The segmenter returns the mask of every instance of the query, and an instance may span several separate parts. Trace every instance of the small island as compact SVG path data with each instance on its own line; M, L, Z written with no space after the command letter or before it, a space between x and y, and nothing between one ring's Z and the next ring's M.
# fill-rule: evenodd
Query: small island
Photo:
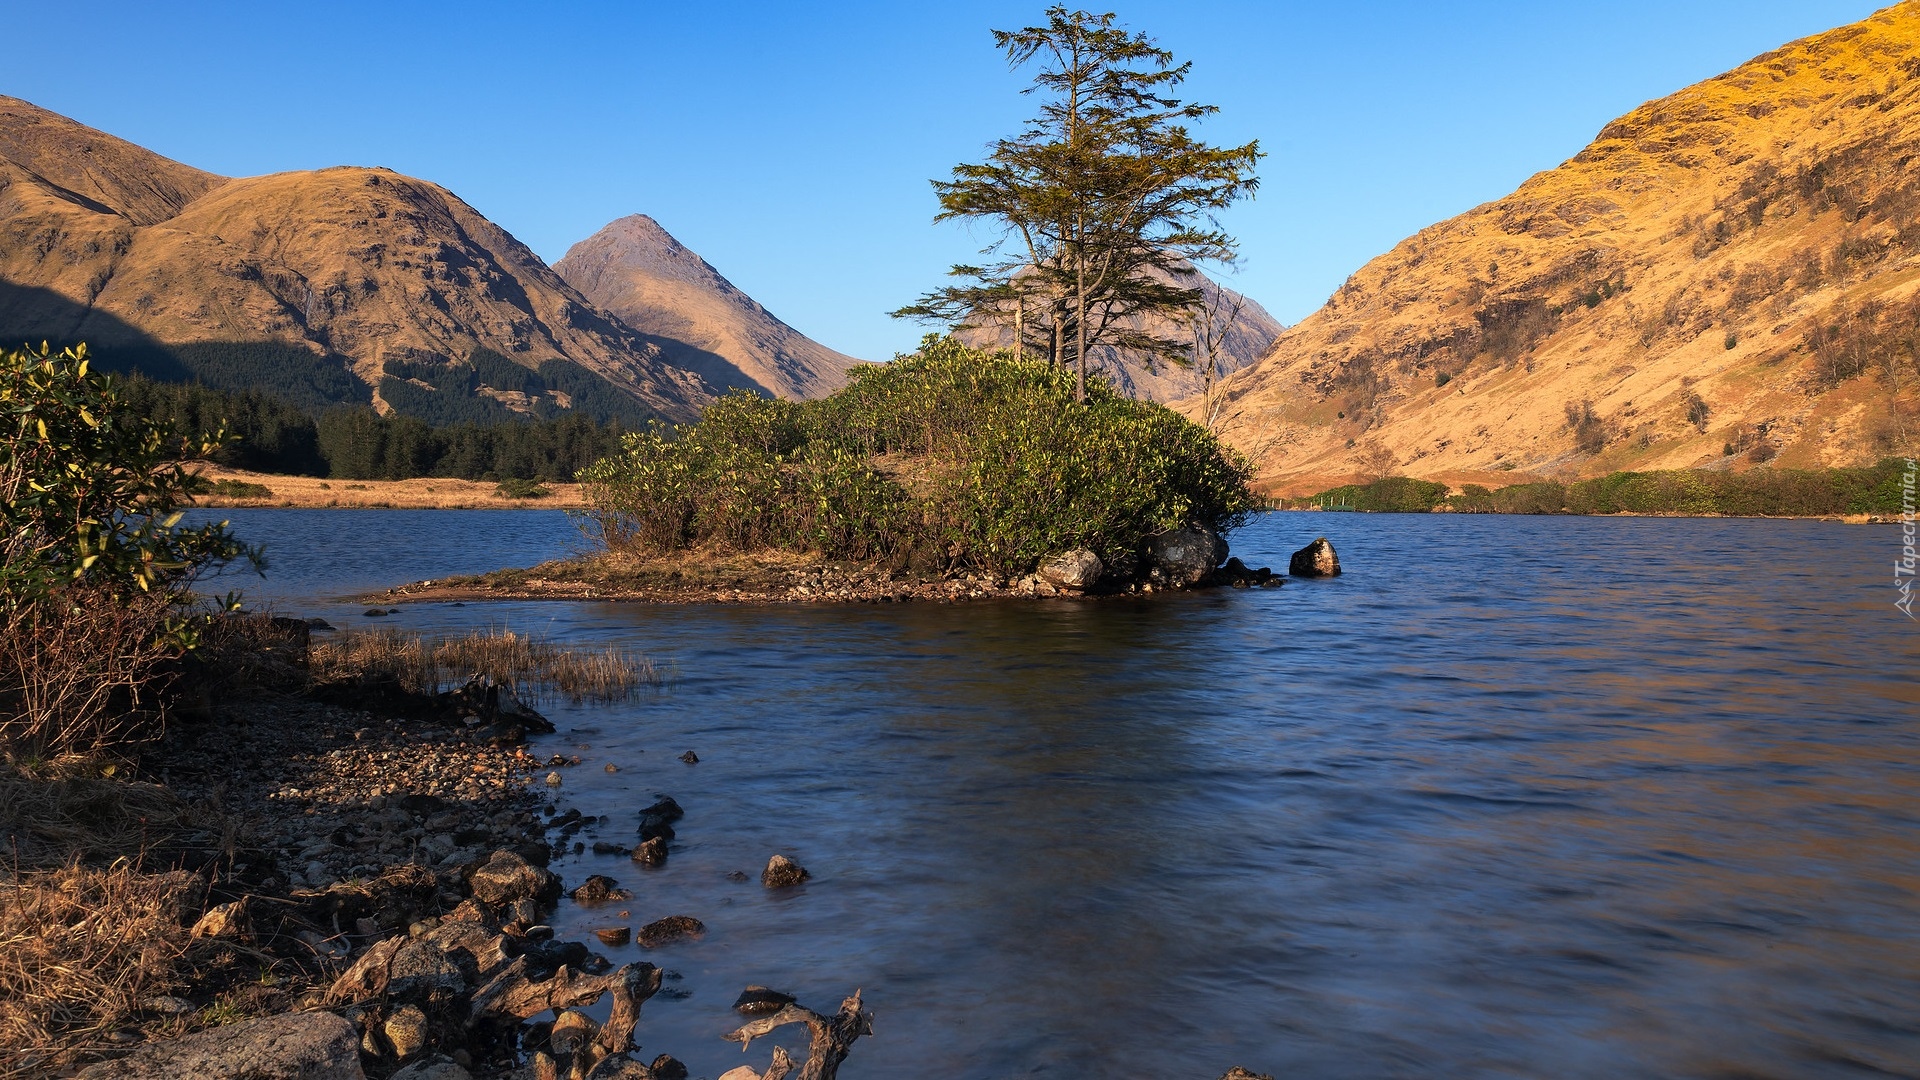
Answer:
M999 596L1110 595L1217 585L1278 585L1278 576L1229 558L1224 535L1245 522L1257 504L1247 463L1202 427L1163 406L1092 385L1081 401L1072 373L1045 361L929 337L914 355L856 372L848 387L824 399L794 403L737 392L708 407L697 424L628 435L619 452L583 473L584 523L597 552L532 568L414 583L379 594L371 600L618 599L676 603L957 600Z

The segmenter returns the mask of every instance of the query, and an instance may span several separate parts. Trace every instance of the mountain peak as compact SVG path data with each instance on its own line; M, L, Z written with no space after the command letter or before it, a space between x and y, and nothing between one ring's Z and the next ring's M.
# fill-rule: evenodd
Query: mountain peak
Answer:
M566 282L594 303L645 334L661 347L668 361L694 371L719 387L749 389L786 398L817 397L844 385L847 371L861 361L819 345L770 313L647 215L635 214L615 220L573 247L553 267Z

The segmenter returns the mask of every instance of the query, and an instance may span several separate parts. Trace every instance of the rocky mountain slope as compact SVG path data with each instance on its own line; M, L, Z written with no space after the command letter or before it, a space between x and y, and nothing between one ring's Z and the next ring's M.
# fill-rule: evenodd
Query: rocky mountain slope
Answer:
M1293 495L1388 471L1455 482L1510 483L1530 475L1577 478L1625 468L1740 468L1856 464L1913 449L1920 368L1920 3L1908 3L1788 46L1619 118L1576 158L1532 178L1510 196L1424 230L1362 268L1316 313L1281 335L1266 358L1229 381L1221 431L1259 463L1265 486Z
M1256 302L1200 273L1198 287L1204 295L1207 312L1218 327L1213 353L1219 378L1247 368L1266 354L1285 327ZM1109 347L1089 348L1089 368L1130 397L1166 403L1206 393L1205 370L1160 359L1151 363ZM1185 341L1194 337L1192 328L1162 316L1120 319L1122 327L1167 339ZM994 327L969 327L955 335L972 347L1011 348L1014 334L1011 326Z
M772 315L644 214L615 220L589 238L574 245L553 269L589 300L651 337L671 363L697 372L717 386L747 388L785 398L820 398L845 384L847 370L862 362L818 344Z
M141 367L160 377L197 378L224 388L269 390L308 406L356 400L449 422L573 408L635 421L651 415L688 419L714 392L699 376L666 362L660 348L590 304L517 240L440 186L378 168L344 167L231 180L195 170L17 99L0 97L0 341L87 342L108 360Z

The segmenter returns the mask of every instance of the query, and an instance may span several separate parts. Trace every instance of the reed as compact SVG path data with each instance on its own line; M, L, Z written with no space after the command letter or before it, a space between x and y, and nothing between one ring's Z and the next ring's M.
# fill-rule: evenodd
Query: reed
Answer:
M392 675L409 691L432 694L457 686L476 676L488 676L537 699L555 693L572 702L622 700L643 686L657 686L665 682L662 673L649 658L615 644L602 647L568 646L508 630L475 631L460 637L431 639L390 629L347 632L314 644L310 654L310 672L317 681L328 682L379 674Z

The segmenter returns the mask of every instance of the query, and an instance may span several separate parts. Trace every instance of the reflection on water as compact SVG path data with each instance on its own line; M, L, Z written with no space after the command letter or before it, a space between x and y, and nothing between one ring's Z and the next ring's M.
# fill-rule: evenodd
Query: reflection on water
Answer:
M1890 606L1891 531L1806 522L1270 514L1235 538L1235 551L1258 566L1329 530L1349 575L1280 589L1085 603L718 608L524 603L410 608L392 621L428 630L496 624L642 648L680 673L668 691L623 706L552 710L563 731L540 748L583 755L563 790L584 813L612 815L598 838L630 843L635 809L668 792L688 809L667 867L654 873L589 853L559 866L570 880L601 871L634 888L633 921L692 913L711 933L651 954L690 995L649 1004L639 1037L710 1077L740 1063L727 1004L750 981L788 989L823 1011L860 985L879 1017L843 1077L1217 1076L1234 1062L1283 1076L1846 1076L1920 1073L1920 783L1916 628ZM351 589L552 557L578 541L558 513L233 511L238 528L279 555L262 591L286 609L360 621L359 607L326 600ZM789 895L726 879L786 851L816 875ZM560 921L578 931L606 917L567 908Z

